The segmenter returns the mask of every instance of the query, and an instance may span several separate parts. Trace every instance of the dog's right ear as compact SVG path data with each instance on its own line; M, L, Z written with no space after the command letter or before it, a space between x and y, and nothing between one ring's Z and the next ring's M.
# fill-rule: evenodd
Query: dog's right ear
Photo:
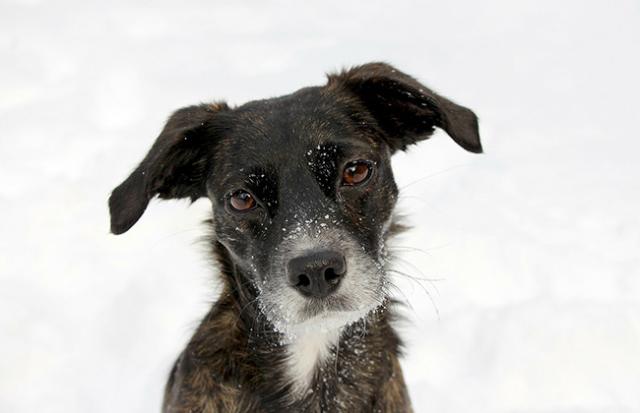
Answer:
M193 201L206 195L205 180L212 156L215 134L209 124L218 112L230 110L225 103L216 103L191 106L180 109L171 116L145 158L126 180L114 189L109 199L109 206L111 218L111 233L120 234L130 229L143 214L150 200L157 195L162 199L183 198L189 197Z

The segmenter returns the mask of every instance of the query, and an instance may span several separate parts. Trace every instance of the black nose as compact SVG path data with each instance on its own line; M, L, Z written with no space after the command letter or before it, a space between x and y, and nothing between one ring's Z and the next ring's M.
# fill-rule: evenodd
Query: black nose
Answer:
M290 284L304 295L320 298L328 296L337 289L342 277L346 271L346 262L343 254L337 251L325 250L310 253L291 259L288 264L288 276Z

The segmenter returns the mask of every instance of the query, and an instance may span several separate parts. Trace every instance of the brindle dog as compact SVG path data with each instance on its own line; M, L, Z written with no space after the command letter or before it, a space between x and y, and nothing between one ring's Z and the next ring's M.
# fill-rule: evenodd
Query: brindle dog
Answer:
M251 102L232 109L224 103L200 104L175 111L138 168L113 192L109 200L112 233L120 234L130 229L144 212L151 198L209 198L213 208L211 248L219 264L224 286L221 295L174 365L165 393L164 412L410 412L411 407L399 362L400 342L392 327L393 309L388 292L386 239L400 228L392 219L398 192L390 166L390 155L430 136L438 126L466 150L481 153L477 119L473 112L433 92L411 77L384 63L369 63L330 76L324 86L305 88L287 96Z

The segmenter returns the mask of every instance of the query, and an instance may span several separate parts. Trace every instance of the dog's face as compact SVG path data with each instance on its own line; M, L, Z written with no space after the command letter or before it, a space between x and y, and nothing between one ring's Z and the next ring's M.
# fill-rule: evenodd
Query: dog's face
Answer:
M390 165L390 157L394 152L429 136L435 127L441 127L466 150L481 152L475 114L434 93L411 78L384 64L369 64L329 77L328 85L303 89L289 96L252 102L231 110L224 104L201 105L182 109L173 115L147 156L129 178L114 191L110 199L113 233L123 233L140 218L152 196L171 198L208 196L212 203L215 240L223 245L241 277L240 288L254 288L262 311L278 330L294 333L305 328L334 328L356 320L383 303L386 298L383 246L398 193Z
M388 226L397 193L390 165L390 150L372 131L354 123L351 116L357 108L340 94L317 87L304 89L287 97L250 103L230 112L220 119L226 131L216 152L216 160L207 180L207 189L214 208L214 227L217 240L227 248L236 263L258 288L260 305L266 315L280 330L304 327L310 319L315 329L319 322L329 325L359 318L367 311L381 303L385 296L381 257L384 233Z

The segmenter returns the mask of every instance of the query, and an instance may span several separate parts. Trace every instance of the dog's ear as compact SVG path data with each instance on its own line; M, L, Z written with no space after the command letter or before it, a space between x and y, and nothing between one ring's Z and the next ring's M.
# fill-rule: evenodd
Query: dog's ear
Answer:
M437 94L408 75L385 63L369 63L328 76L328 86L346 89L358 98L373 116L385 135L385 139L392 151L403 150L409 145L427 138L433 133L434 127L441 127L457 143L466 150L476 153L482 152L478 129L477 117L472 111L453 102Z
M127 179L114 189L109 199L109 206L111 218L111 232L115 234L124 233L134 225L143 214L150 200L155 196L165 199L190 197L192 201L206 195L205 180L211 157L215 136L210 131L210 122L215 117L217 112L228 110L228 106L223 103L190 106L177 110L169 119L147 155Z

